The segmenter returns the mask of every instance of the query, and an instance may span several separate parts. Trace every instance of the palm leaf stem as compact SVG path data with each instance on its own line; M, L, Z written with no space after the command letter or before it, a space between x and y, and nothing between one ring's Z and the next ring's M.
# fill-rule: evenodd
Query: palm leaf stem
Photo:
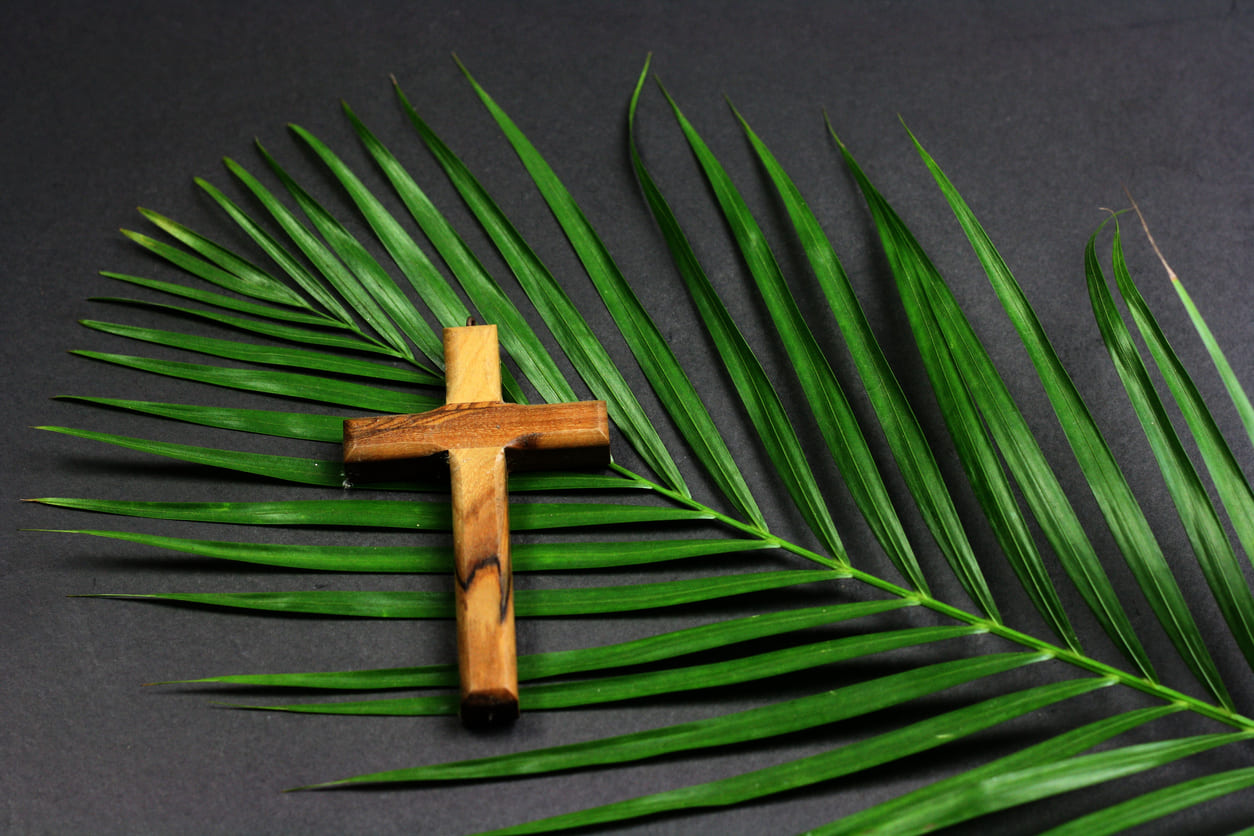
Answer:
M1113 677L1121 684L1169 703L1182 703L1197 714L1236 728L1254 730L1254 719L1237 713L1108 664L1081 653L1067 649L916 592L901 587L851 567L844 567L850 578L890 594L907 597L921 606L940 614L968 624L980 626L988 633L1029 648L1052 654L1058 660L1100 676ZM799 553L785 544L783 548Z
M1199 715L1236 728L1254 730L1254 719L1098 660L1083 653L1060 646L934 598L930 595L904 587L785 539L768 531L738 520L653 482L617 464L612 464L611 469L655 492L749 536L826 567L840 570L854 580L887 594L913 602L938 614L981 629L987 633L1031 649L1049 654L1060 661L1102 677L1111 677L1120 684L1169 703L1182 705Z
M848 569L845 562L792 543L772 533L764 527L744 522L707 506L698 501L646 478L616 463L611 463L610 469L637 483L637 487L653 491L693 510L700 510L703 515L708 514L711 518L768 544L785 549L829 568L838 569Z

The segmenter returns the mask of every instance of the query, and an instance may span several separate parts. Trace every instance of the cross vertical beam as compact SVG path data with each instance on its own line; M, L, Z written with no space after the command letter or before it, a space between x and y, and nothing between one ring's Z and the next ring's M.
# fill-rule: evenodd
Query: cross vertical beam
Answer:
M347 466L403 459L416 460L447 453L451 482L457 626L462 721L471 728L511 722L519 713L512 571L510 565L507 470L603 465L609 462L609 433L604 401L548 405L515 405L501 402L499 349L495 324L444 329L447 388L446 405L426 413L351 419L344 422L344 459Z
M510 557L505 451L503 446L455 447L449 449L454 539L458 660L461 682L461 713L464 724L484 727L514 720L518 714L518 690L512 573ZM445 329L444 336L447 387L446 405L501 402L500 367L495 324Z

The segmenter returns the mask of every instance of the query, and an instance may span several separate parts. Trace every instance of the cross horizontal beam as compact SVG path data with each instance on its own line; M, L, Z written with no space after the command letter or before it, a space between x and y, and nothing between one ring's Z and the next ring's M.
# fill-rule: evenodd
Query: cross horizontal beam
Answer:
M605 465L609 459L609 429L604 402L580 402L564 404L521 405L496 402L450 403L425 413L357 418L345 422L344 461L348 464L366 464L405 459L421 459L459 449L493 448L506 450L511 470L544 469Z

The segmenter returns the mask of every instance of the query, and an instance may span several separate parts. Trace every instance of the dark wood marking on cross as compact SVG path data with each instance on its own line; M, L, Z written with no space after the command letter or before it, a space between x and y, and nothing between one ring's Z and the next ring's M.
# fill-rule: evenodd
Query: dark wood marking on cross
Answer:
M544 469L601 466L609 463L609 432L604 401L532 405L506 404L501 399L499 354L496 325L469 326L444 329L447 386L446 405L426 413L349 419L344 422L344 461L349 468L398 460L418 461L446 455L451 479L457 625L462 721L470 727L509 723L518 715L518 685L508 525L507 470Z
M492 567L499 571L500 563L499 555L494 554L479 559L470 567L469 574L463 578L461 574L455 571L455 577L456 581L463 589L467 589L473 582L478 571L487 567Z

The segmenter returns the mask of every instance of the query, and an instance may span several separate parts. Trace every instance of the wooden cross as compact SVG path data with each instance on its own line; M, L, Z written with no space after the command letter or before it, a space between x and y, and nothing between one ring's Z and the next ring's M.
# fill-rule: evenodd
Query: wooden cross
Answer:
M443 333L447 385L446 404L427 413L349 419L344 422L344 462L349 466L399 460L413 460L446 454L451 478L458 655L461 689L461 718L469 728L513 722L519 711L506 478L507 470L606 465L609 461L608 420L604 401L543 405L515 405L501 401L500 364L496 325L445 328Z

